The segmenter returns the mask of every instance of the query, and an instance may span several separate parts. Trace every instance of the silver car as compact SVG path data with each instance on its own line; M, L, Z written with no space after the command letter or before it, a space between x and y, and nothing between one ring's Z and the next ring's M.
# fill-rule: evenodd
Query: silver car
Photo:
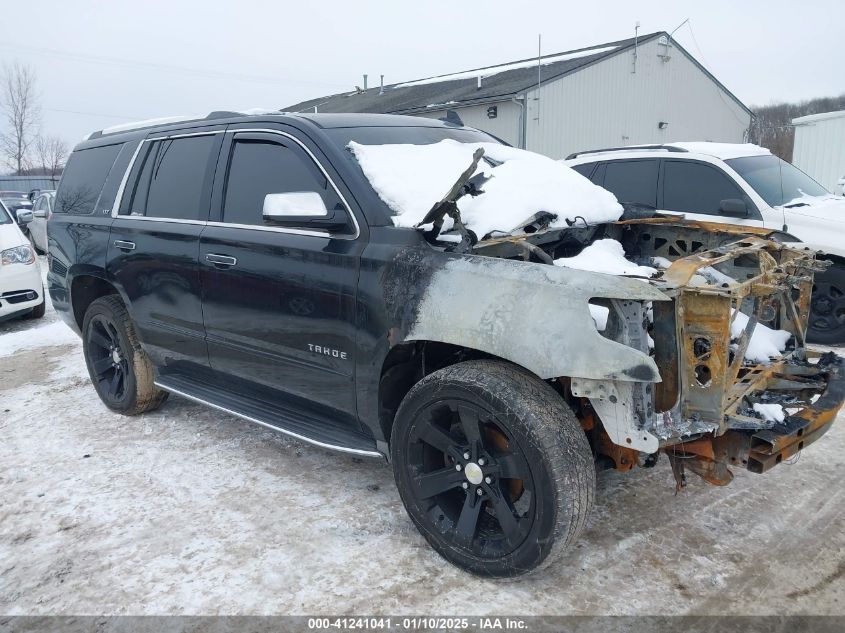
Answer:
M33 220L27 226L30 238L37 252L43 254L47 252L47 220L52 212L55 199L55 190L43 190L37 195L33 201Z

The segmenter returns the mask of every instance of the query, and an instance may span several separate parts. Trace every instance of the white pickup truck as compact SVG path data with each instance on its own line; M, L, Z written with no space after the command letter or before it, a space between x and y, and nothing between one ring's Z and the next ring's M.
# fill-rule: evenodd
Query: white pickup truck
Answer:
M640 205L670 214L683 214L686 218L783 230L811 248L822 251L833 263L827 271L816 276L807 336L810 341L826 344L845 343L845 198L833 194L797 168L756 145L701 142L677 142L660 145L635 146L580 152L570 156L563 162L595 183L614 193L621 203Z

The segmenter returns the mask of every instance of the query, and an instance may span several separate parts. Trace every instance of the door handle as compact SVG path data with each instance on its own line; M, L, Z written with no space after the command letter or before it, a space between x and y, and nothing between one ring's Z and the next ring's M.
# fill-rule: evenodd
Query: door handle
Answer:
M130 251L135 249L136 247L135 243L130 241L116 240L114 242L114 246L122 250Z
M206 254L206 260L210 263L219 266L231 267L237 265L237 259L234 257L224 255L216 254Z

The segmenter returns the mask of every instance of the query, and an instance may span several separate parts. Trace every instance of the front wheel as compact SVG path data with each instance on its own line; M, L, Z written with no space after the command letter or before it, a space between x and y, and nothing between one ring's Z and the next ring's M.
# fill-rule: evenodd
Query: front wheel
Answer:
M43 286L42 289L42 299L41 303L33 308L29 314L24 317L30 319L39 319L44 317L46 313L46 297L44 293Z
M136 415L159 407L169 394L155 387L153 365L141 346L130 317L124 305L116 295L109 295L93 301L86 312L82 329L84 354L90 378L100 398L108 408L126 415Z
M826 345L835 345L845 342L845 266L835 263L822 273L816 275L811 300L811 306L806 338L809 342Z
M595 470L590 447L581 426L559 395L547 384L522 369L502 362L485 360L461 363L430 374L410 390L399 408L392 436L391 453L396 483L410 517L433 548L453 564L484 577L509 577L529 572L551 562L581 534L594 499Z

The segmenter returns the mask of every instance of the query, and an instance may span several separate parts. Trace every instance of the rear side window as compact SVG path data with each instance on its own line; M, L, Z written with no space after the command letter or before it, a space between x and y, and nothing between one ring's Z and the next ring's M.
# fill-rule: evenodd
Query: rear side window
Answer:
M583 176L589 178L596 164L597 163L586 163L572 166L571 168Z
M611 161L606 163L604 179L602 185L606 189L612 192L620 203L629 203L643 205L653 208L657 207L658 160L631 160L629 161Z
M223 222L248 225L263 225L262 210L265 196L270 193L317 192L322 197L327 209L334 209L340 200L326 178L312 160L299 151L278 142L248 140L236 140L232 147L224 199Z
M107 177L123 144L112 145L76 151L72 153L64 170L56 196L53 212L80 215L89 215L93 213Z
M205 219L206 213L204 205L209 161L215 138L210 135L157 140L148 143L143 155L140 172L130 195L128 209L131 214L160 218L191 220Z
M732 199L746 200L743 192L731 179L718 169L707 164L688 161L668 160L664 162L663 209L671 211L720 215L721 200Z

